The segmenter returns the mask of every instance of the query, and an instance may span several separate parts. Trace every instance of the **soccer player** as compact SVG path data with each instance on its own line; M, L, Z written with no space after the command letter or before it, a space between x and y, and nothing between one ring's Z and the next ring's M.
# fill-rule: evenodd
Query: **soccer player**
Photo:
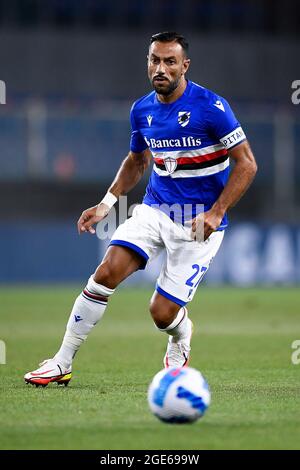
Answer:
M67 326L61 347L54 357L41 363L38 369L25 375L25 382L39 386L54 382L65 385L70 381L74 356L92 329L103 316L109 299L119 284L137 270L145 268L147 261L161 251L165 252L165 258L150 305L150 312L158 330L168 335L167 351L164 357L164 367L183 367L189 363L192 323L188 316L187 303L191 301L200 282L221 245L227 222L226 211L236 204L252 182L257 169L255 159L239 122L225 99L211 91L185 78L189 67L188 44L184 36L171 32L163 32L151 37L148 56L148 76L154 90L134 103L131 110L131 121L132 129L130 150L105 196L100 203L84 211L78 221L78 233L95 233L93 226L104 218L120 196L128 193L140 180L153 159L153 168L142 204L136 207L131 217L118 227L113 236L104 258L75 302ZM234 168L229 176L229 160L234 160Z

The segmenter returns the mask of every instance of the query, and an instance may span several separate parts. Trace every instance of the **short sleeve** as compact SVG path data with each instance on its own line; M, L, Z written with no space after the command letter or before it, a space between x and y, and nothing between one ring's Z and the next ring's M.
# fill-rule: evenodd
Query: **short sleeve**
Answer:
M207 113L207 124L211 133L223 144L226 149L230 149L247 139L246 136L240 124L236 118L228 102L223 98L215 95L208 106Z
M144 151L148 146L145 140L137 127L135 118L134 113L134 103L133 105L130 113L131 129L132 129L131 133L130 150L136 153L139 153Z

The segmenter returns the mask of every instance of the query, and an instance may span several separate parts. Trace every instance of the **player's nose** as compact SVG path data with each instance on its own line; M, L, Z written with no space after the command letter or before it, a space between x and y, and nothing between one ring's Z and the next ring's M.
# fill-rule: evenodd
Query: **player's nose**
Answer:
M155 72L157 74L164 75L165 73L165 66L163 62L162 61L158 63L156 67Z

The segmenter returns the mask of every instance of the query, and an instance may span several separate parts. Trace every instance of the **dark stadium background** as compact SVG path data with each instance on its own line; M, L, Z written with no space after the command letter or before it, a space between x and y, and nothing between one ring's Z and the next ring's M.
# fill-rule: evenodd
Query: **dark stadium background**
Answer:
M6 83L6 105L0 105L0 242L1 251L0 281L5 283L24 282L38 282L85 281L100 259L104 248L95 237L78 237L75 224L82 210L100 200L128 150L130 132L128 115L132 101L150 91L146 70L147 45L151 34L164 30L176 30L189 38L192 63L188 77L224 96L231 104L246 131L258 161L259 172L251 189L230 215L231 224L222 249L206 281L211 283L256 284L295 284L300 282L300 224L299 220L300 178L299 148L300 144L300 106L292 103L292 82L300 78L299 2L271 0L186 1L92 0L0 0L0 79ZM141 201L145 184L140 184L129 196L130 203ZM147 273L135 277L135 282L153 282L157 266Z

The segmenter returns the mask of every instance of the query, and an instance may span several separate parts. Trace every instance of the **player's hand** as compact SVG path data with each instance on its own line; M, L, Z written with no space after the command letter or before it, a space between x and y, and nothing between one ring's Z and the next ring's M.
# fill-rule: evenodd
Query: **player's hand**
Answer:
M106 217L110 209L106 204L101 203L93 207L87 209L83 211L77 223L77 226L79 235L84 232L88 232L95 235L95 230L93 227L94 224L97 223Z
M223 215L217 214L212 208L208 211L200 214L192 220L192 235L194 239L200 242L207 240L210 235L219 227L223 217Z

